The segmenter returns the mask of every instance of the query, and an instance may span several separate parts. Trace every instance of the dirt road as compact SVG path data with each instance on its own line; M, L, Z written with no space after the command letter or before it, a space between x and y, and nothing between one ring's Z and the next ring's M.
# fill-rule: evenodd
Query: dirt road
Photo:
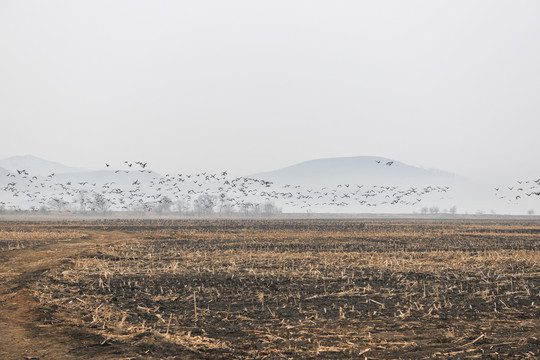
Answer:
M40 308L39 304L32 295L31 285L38 281L41 275L47 271L54 268L86 251L95 248L98 244L102 246L125 238L127 234L119 232L99 232L93 231L92 234L81 239L56 241L22 249L0 252L0 359L74 359L87 358L114 359L131 357L122 350L120 357L118 349L113 345L101 346L104 338L98 335L79 330L49 321L43 321L48 317Z

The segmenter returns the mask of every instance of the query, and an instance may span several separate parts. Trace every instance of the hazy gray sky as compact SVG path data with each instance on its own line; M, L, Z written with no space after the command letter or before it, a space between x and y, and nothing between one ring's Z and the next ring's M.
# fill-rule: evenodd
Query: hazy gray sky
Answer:
M105 161L119 164L128 159L148 161L154 169L162 171L229 170L241 174L268 170L319 157L378 155L421 166L438 168L472 176L512 172L519 176L540 175L540 1L526 1L249 1L0 1L0 111L1 131L0 158L16 155L31 154L70 165L101 169Z

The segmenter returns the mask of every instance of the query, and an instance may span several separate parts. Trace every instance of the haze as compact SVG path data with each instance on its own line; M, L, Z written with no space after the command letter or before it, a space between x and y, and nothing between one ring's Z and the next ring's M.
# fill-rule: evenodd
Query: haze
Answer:
M436 168L471 177L516 179L538 175L540 95L540 3L536 1L291 1L156 1L4 1L0 1L0 109L1 129L0 158L29 154L75 166L99 169L107 162L121 164L125 159L146 161L157 171L227 170L242 175L265 171L316 158L367 155L383 156L419 166Z

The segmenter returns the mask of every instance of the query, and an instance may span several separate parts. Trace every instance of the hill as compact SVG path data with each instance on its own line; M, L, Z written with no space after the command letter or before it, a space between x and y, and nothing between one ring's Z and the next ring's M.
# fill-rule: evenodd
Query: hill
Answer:
M7 175L13 173L8 170L2 167L0 167L0 178L6 177Z
M372 156L359 156L355 157L345 157L318 159L308 161L272 171L254 174L250 176L282 184L286 183L307 186L328 186L346 183L357 184L399 185L401 186L438 184L452 182L456 179L455 175L438 170L426 169L416 167L391 159Z
M0 161L0 167L1 167L15 173L18 170L25 170L28 174L40 176L45 176L52 173L66 173L87 171L87 169L76 167L67 166L59 163L47 160L30 155L26 155L22 156L14 156L1 160Z

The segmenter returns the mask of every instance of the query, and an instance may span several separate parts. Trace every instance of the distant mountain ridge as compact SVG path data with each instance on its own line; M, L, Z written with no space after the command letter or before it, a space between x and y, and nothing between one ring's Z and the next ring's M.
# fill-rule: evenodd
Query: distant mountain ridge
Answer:
M357 156L355 157L341 157L314 159L271 171L263 172L250 175L252 177L283 184L291 184L307 186L328 186L346 183L356 184L413 185L448 182L456 179L455 175L444 171L432 169L426 169L409 165L393 159L375 156ZM113 170L91 170L78 167L69 166L30 155L23 156L13 156L0 161L0 168L13 173L23 170L32 175L45 176L53 173L62 174L63 178L81 181L85 178L89 179L107 181L107 178L113 175Z
M5 176L12 173L13 172L11 172L8 170L2 167L0 167L0 176Z
M356 196L364 196L361 200L369 201L382 192L381 187L393 188L388 198L410 190L419 195L408 200L417 201L431 186L447 189L432 199L423 198L422 206L439 206L442 210L455 206L468 211L489 210L516 212L516 195L501 194L494 196L492 186L443 171L412 166L396 160L374 156L357 156L314 159L271 171L252 174L248 177L273 182L265 187L266 196L278 194L289 197L275 202L281 207L302 192L302 196L312 196L318 191L325 196L319 201L319 197L313 199L322 203L330 201L326 196L334 196L331 201L345 201L340 197L345 192L355 192ZM65 185L74 193L80 189L115 196L122 193L127 197L145 193L144 201L153 201L173 190L177 195L181 192L195 196L207 190L203 185L212 181L201 174L184 174L183 180L173 174L164 176L151 170L151 166L145 168L127 165L122 169L112 169L90 170L78 167L73 167L27 155L11 157L0 161L0 202L24 207L37 194L46 200L62 191ZM238 193L242 187L238 182L240 178L230 178L227 182L233 183L230 197L249 196L250 192ZM386 211L408 212L412 209L406 204L400 207L394 205ZM535 198L518 209L523 213L525 207L533 208ZM327 208L322 206L314 209L320 212L337 210L333 207ZM348 211L367 211L359 204L357 208L350 207ZM303 197L302 202L308 201Z
M83 172L90 171L84 168L67 166L59 163L47 160L31 155L25 155L23 156L14 156L1 160L0 161L0 167L13 172L24 170L33 175L45 176L52 173L62 173Z
M303 162L290 166L272 171L253 174L252 177L283 183L287 183L316 186L333 185L341 183L372 184L413 184L450 181L455 179L455 175L440 170L419 168L388 158L373 156L359 156L355 157L343 157L316 159Z

